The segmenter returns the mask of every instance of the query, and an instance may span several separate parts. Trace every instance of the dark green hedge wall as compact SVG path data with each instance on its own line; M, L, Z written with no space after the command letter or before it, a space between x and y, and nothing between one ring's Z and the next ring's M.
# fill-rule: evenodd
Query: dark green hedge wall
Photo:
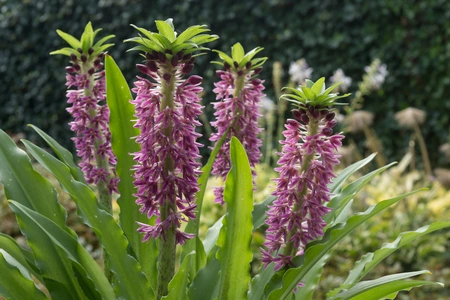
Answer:
M450 0L406 1L388 0L382 1L352 0L292 1L282 0L236 1L231 0L209 1L188 0L180 1L156 0L149 1L129 0L0 0L0 127L11 132L31 132L26 129L26 123L36 124L60 140L67 140L70 135L67 124L69 116L65 109L65 57L50 57L48 52L62 47L63 42L55 33L56 28L79 36L88 21L92 21L95 28L104 28L103 34L114 33L116 45L110 52L131 82L137 73L133 66L140 61L136 53L126 53L129 45L123 44L123 40L135 34L129 23L154 30L154 20L173 17L175 26L182 29L197 23L207 24L221 39L210 46L226 51L238 40L248 49L262 45L269 60L261 76L267 80L267 92L271 97L271 64L278 59L287 70L290 62L302 57L314 68L313 79L323 76L329 77L339 66L356 81L362 76L364 67L377 57L387 64L389 72L383 91L366 99L365 108L376 113L375 129L382 139L386 154L391 159L399 159L406 149L409 133L398 128L393 118L395 112L408 106L424 109L428 112L427 124L423 129L434 165L442 163L436 148L448 138L450 105ZM204 75L206 89L211 90L214 77L214 66L208 63L215 55L203 56L195 72ZM213 100L212 93L207 93L206 102Z

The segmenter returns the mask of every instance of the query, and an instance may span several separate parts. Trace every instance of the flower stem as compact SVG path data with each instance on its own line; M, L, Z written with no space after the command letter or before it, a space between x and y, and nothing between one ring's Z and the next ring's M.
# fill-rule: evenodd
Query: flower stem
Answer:
M159 242L158 265L157 295L156 300L160 299L168 294L168 284L174 275L175 269L176 245L176 229L172 224L164 233L163 238L160 238ZM173 108L174 106L175 77L170 66L168 66L162 70L165 74L169 74L171 75L169 80L163 79L161 84L162 92L161 111L167 108ZM167 200L160 208L160 218L161 222L164 222L172 212L176 212L176 205ZM170 156L166 156L164 160L164 172L166 175L174 171L174 161ZM170 137L173 129L172 125L170 125L162 131L168 137Z

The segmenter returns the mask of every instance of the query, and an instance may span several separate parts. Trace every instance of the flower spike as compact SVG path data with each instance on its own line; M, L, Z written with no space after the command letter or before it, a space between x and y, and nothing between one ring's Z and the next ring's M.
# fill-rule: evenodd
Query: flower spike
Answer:
M110 209L110 195L103 195L104 191L110 194L117 191L118 178L115 173L116 158L111 147L111 134L108 127L109 119L109 110L106 104L100 104L105 98L105 81L102 61L106 50L115 44L103 44L115 35L107 36L94 43L96 35L102 29L93 30L90 21L86 26L80 40L58 29L57 34L71 46L49 53L53 55L65 55L70 57L71 65L67 67L66 84L67 88L76 87L67 91L68 103L73 105L66 110L73 116L74 120L69 123L71 130L75 132L77 136L72 138L75 143L78 155L82 160L79 164L89 184L98 184L101 202Z
M229 150L231 137L234 136L240 140L247 152L254 176L256 176L254 168L259 161L261 154L259 148L262 144L261 140L257 136L261 130L258 126L259 109L261 101L264 96L262 92L264 89L263 81L257 78L263 64L267 58L253 58L256 54L263 50L263 48L258 47L246 53L240 43L236 43L232 48L232 55L231 57L221 51L215 50L223 61L214 63L221 65L225 70L216 71L221 80L215 84L216 101L214 104L216 120L210 124L218 130L209 139L214 142L218 141L227 131L229 127L227 140L222 146L214 163L212 174L225 178L231 166L229 155ZM223 187L217 187L214 192L216 197L215 201L219 203L223 204ZM235 123L232 122L236 119Z
M270 263L275 263L275 270L291 265L293 257L303 254L305 248L308 243L323 236L326 223L321 218L331 210L325 205L330 199L330 192L327 186L335 176L333 172L333 166L339 163L337 150L344 136L340 134L333 135L333 128L336 124L335 113L329 109L336 99L348 96L347 94L341 96L330 93L338 84L326 89L323 77L314 82L307 80L305 86L301 86L297 89L288 89L292 93L282 96L299 105L292 112L295 119L288 119L283 134L285 138L278 163L279 167L275 169L281 175L275 181L277 186L273 195L277 197L267 213L266 223L269 227L266 232L266 240L264 244L267 249L262 249L262 261L266 266Z

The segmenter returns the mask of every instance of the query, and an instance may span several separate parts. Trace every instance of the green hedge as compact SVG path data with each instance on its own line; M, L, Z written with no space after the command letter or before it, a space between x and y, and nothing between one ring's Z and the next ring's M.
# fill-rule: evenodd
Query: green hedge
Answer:
M269 60L262 75L267 81L267 94L273 97L271 86L271 64L277 60L281 61L286 71L290 62L302 57L314 68L314 79L320 76L330 77L333 71L340 67L355 81L362 76L364 66L369 65L373 58L378 57L388 66L389 74L383 91L366 99L364 108L376 113L375 129L382 139L387 157L398 160L406 150L409 133L398 128L393 118L394 113L408 106L413 106L428 111L427 124L423 129L434 165L443 163L436 148L447 139L449 133L450 93L450 2L445 0L404 1L388 0L383 1L347 0L286 1L282 0L238 1L229 0L215 1L188 0L184 1L155 0L149 1L127 0L0 0L0 127L11 132L23 132L27 123L34 123L60 140L67 140L69 115L66 111L64 67L69 63L62 57L50 57L48 53L61 47L63 43L56 35L56 28L79 36L87 22L91 20L95 28L103 28L105 34L114 33L116 46L110 51L131 83L136 72L133 66L141 60L136 53L126 53L129 45L123 44L123 40L135 34L129 23L154 30L154 20L173 17L175 25L181 29L196 23L208 24L221 39L210 46L226 51L238 40L248 49L262 45ZM195 71L204 75L207 92L212 88L215 67L207 63L214 55L202 57ZM206 102L213 101L213 95L209 92L206 96Z

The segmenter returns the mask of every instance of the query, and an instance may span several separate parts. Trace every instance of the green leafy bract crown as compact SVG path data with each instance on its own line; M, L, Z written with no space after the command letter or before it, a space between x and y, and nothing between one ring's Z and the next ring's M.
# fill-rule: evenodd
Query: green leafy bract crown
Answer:
M115 44L103 44L107 41L116 35L109 35L101 39L94 44L94 40L98 32L99 32L103 29L100 28L94 31L90 21L86 26L80 40L60 30L57 30L57 34L69 44L71 48L67 47L54 51L49 54L53 55L58 54L65 55L70 57L72 53L73 54L80 58L83 53L87 54L91 57L96 57L105 51L109 48Z
M309 107L324 108L329 107L335 105L348 105L345 103L340 103L334 102L338 99L342 98L347 97L352 94L349 93L341 95L337 93L331 93L335 88L341 84L341 82L336 83L328 88L326 88L325 82L325 78L323 77L314 82L306 78L306 85L297 87L299 88L284 87L283 90L287 90L290 92L283 95L279 98L298 104L299 108L304 110Z
M239 43L235 43L232 47L231 57L225 53L221 51L217 50L212 50L217 53L222 60L223 61L213 61L211 62L220 65L224 67L229 67L233 70L238 71L246 66L250 61L250 69L253 70L262 66L268 58L266 57L258 58L254 58L254 56L265 48L257 47L247 53L245 53L243 46Z
M125 40L125 42L133 42L141 44L128 50L129 51L141 51L149 53L155 51L159 53L164 53L169 59L174 55L182 51L184 55L190 54L197 51L209 50L210 48L200 47L200 45L219 39L218 35L212 35L205 32L211 31L207 27L207 25L195 25L188 28L180 34L178 35L174 28L173 19L170 18L164 21L160 20L155 20L158 31L158 33L151 32L143 28L132 25L131 26L137 29L141 34L137 37L135 37ZM195 57L204 53L199 53L191 56Z

